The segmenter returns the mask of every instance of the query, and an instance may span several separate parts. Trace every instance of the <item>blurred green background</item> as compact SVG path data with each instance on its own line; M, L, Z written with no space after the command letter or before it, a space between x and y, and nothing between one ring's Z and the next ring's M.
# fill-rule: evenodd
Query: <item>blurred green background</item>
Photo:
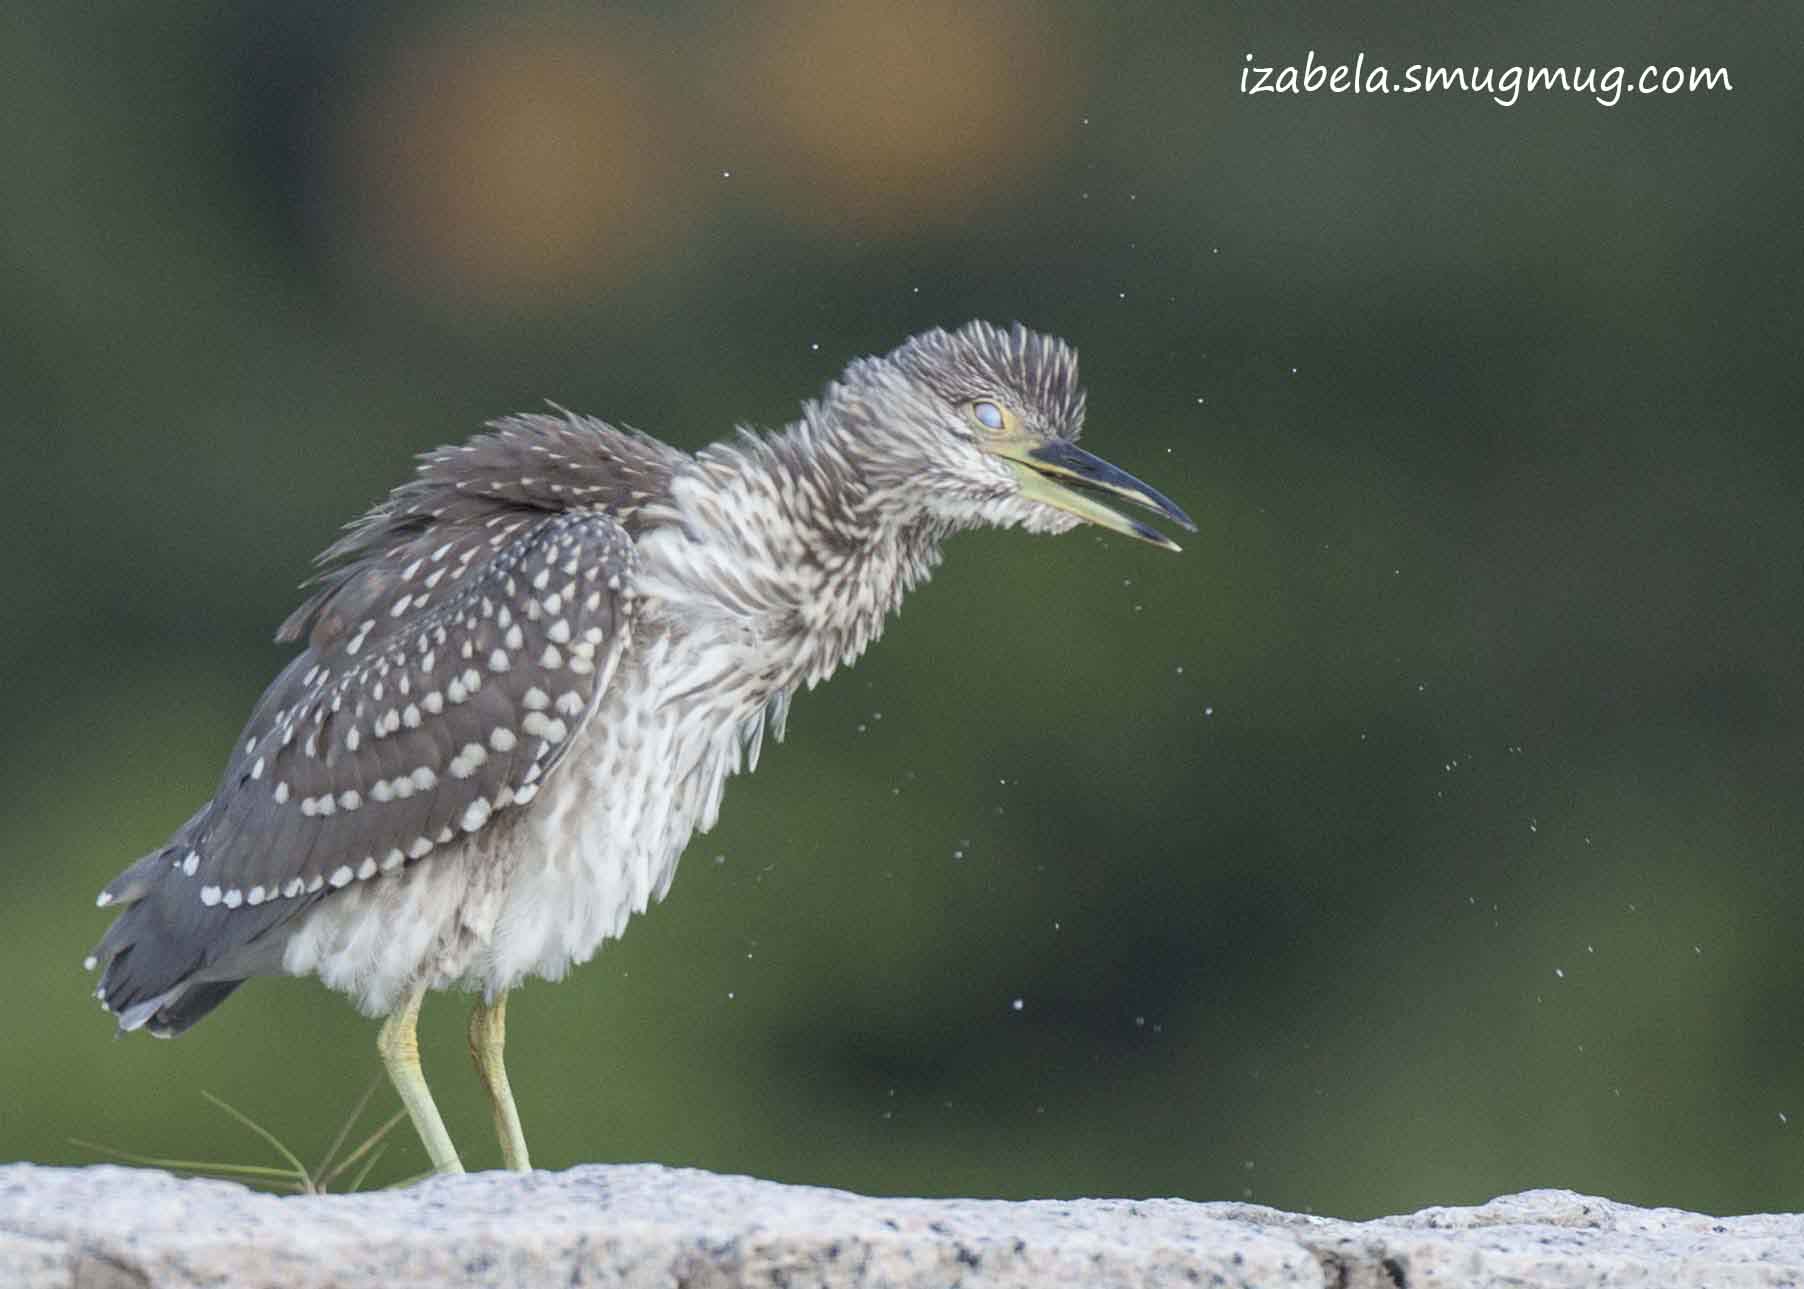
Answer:
M1093 448L1176 497L1202 525L1181 557L1102 538L970 534L862 664L796 704L789 741L731 789L721 828L692 845L670 898L559 987L528 986L510 1008L512 1074L538 1164L645 1159L886 1193L1229 1197L1357 1217L1547 1185L1721 1212L1804 1205L1804 864L1800 393L1802 12L1796 7L1458 5L1423 15L1347 6L844 4L436 5L9 5L0 16L0 381L5 449L0 975L11 1001L0 1061L0 1157L81 1163L72 1135L147 1153L254 1160L263 1148L200 1097L215 1091L314 1156L375 1070L374 1027L312 981L256 981L179 1043L114 1039L77 964L106 924L93 893L208 795L239 721L287 654L268 643L317 550L430 448L548 398L697 447L741 422L778 425L852 357L974 315L1059 332L1083 350ZM1243 63L1300 63L1309 49L1328 62L1726 66L1733 91L1597 103L1587 95L1242 96ZM426 1070L471 1165L498 1162L453 996L426 1007ZM378 1178L424 1166L404 1135Z

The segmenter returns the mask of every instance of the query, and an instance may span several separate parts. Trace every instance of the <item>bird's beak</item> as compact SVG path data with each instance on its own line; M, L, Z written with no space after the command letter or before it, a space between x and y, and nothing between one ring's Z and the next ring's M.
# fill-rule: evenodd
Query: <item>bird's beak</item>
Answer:
M1044 441L1023 435L990 444L990 450L1010 463L1020 478L1023 495L1104 528L1173 551L1183 548L1159 531L1108 506L1099 497L1118 498L1159 513L1193 533L1198 528L1178 506L1145 483L1066 440Z

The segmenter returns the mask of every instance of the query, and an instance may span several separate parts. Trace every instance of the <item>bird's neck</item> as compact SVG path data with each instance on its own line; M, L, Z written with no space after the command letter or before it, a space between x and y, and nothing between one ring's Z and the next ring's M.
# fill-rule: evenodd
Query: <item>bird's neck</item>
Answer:
M947 525L926 517L900 518L876 495L843 435L807 419L773 435L740 437L705 449L673 481L665 523L641 541L640 586L671 625L735 652L739 674L755 674L767 695L823 681L840 665L851 663L874 641L908 590L925 580L937 564Z

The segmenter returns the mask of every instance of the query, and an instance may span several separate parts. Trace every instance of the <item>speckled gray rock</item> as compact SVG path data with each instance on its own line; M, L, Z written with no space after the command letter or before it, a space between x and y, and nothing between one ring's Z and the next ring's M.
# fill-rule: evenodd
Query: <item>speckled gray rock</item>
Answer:
M228 1184L111 1167L75 1170L18 1165L0 1168L0 1285L22 1289L114 1289L129 1286L612 1286L998 1286L1305 1285L1347 1289L1473 1286L1775 1286L1804 1284L1804 1218L1787 1215L1714 1219L1674 1210L1647 1210L1558 1191L1530 1192L1474 1208L1441 1208L1364 1224L1301 1216L1249 1205L1161 1200L1002 1201L886 1199L652 1166L596 1166L524 1176L496 1173L431 1180L408 1190L351 1196L278 1198Z

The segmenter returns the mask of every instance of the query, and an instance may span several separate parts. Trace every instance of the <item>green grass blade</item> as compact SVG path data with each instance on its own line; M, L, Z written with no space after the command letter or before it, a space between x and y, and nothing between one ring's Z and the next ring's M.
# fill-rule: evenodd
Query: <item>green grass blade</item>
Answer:
M305 1182L311 1180L305 1166L276 1136L249 1117L210 1092L203 1090L201 1094L218 1108L224 1111L264 1140L284 1159L291 1165L294 1174Z
M386 1147L381 1147L370 1153L363 1166L354 1176L345 1189L353 1193L361 1190L369 1174L386 1151Z
M179 1159L141 1155L80 1138L68 1138L70 1144L134 1165L175 1171L224 1177L237 1177L279 1179L294 1185L297 1181L297 1174L291 1169L265 1166Z
M333 1175L328 1170L358 1119L362 1116L381 1079L380 1075L373 1078L342 1123L338 1131L330 1143L317 1168L310 1176L317 1180L322 1179L328 1183Z
M328 1186L361 1158L382 1144L390 1132L407 1117L403 1109L396 1112L360 1144L327 1172L323 1173L321 1179Z

